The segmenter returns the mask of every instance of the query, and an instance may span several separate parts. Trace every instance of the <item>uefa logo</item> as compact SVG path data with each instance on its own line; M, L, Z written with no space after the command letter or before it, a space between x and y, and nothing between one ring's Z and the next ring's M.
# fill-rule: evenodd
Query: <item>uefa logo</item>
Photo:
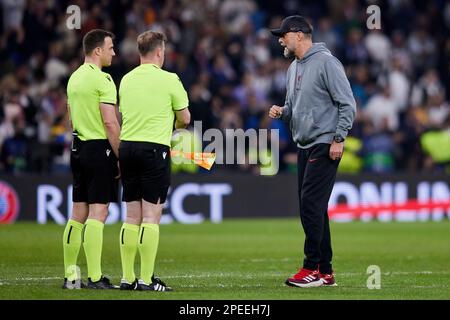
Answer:
M14 222L16 220L19 210L19 199L14 189L8 184L0 180L0 224L6 224Z

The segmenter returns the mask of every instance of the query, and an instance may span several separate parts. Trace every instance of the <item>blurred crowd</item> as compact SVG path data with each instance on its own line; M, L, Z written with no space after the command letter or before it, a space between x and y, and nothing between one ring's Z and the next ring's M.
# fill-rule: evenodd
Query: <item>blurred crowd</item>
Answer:
M300 14L309 18L314 27L313 42L323 42L344 65L357 103L357 118L346 142L346 151L339 170L343 173L376 172L450 172L450 2L442 0L421 1L407 0L367 1L288 0L268 1L246 0L102 0L98 1L30 0L0 0L0 173L69 173L71 130L67 112L65 89L69 76L83 61L81 40L84 34L95 27L114 32L116 56L111 67L106 68L118 86L123 75L139 64L136 42L137 34L149 29L165 32L169 40L164 68L179 75L189 95L192 120L202 121L203 131L209 128L280 129L280 166L283 171L295 170L296 150L287 125L281 121L269 119L267 113L271 104L284 105L286 72L291 61L284 58L276 38L270 35L269 28L278 28L285 15ZM366 8L373 3L381 8L381 30L368 30ZM70 30L66 24L69 15L66 11L69 5L77 5L81 10L81 30ZM236 170L258 173L259 165L237 165L233 166L218 166L218 170Z

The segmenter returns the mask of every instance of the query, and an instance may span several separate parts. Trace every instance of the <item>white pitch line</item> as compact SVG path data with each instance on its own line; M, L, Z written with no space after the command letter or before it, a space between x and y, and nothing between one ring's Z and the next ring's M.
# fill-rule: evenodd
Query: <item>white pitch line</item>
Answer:
M20 278L16 278L12 280L19 281L33 281L46 280L50 280L63 279L60 277L37 277L39 278L33 277L24 277Z
M233 272L229 272L225 273L213 273L191 274L171 275L167 275L163 278L171 279L188 278L186 279L195 278L215 278L232 277L246 279L256 279L262 277L279 277L286 276L286 273L274 272L267 272L255 274L249 274ZM397 271L393 272L386 272L381 274L385 276L406 275L433 275L446 275L450 274L450 272L446 271L422 271L408 272ZM12 279L0 279L0 285L4 285L13 282L33 281L54 280L62 280L62 277L19 277ZM361 276L365 276L368 274L361 272L357 272L351 273L336 273L336 278L343 277Z

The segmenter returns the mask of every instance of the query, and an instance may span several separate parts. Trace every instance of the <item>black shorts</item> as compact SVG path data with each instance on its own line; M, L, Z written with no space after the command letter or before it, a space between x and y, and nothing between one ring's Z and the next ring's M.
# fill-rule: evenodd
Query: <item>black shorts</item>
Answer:
M82 141L75 136L74 137L71 154L71 168L73 176L73 189L72 198L73 202L86 202L89 204L105 204L111 202L117 202L118 198L118 179L114 178L118 176L117 159L110 145L108 140L96 140Z
M121 141L119 149L119 158L123 190L122 200L126 202L143 200L156 204L159 198L160 203L164 203L167 197L168 189L170 185L170 148L165 145L147 142Z

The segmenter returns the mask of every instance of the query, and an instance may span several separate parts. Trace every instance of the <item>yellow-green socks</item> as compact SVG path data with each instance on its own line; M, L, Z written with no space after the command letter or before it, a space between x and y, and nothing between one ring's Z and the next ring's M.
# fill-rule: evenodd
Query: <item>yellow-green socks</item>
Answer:
M134 264L138 243L139 229L139 225L124 223L121 229L120 234L120 251L122 264L123 278L124 279L131 283L136 279L134 268Z
M141 258L141 270L140 277L145 283L149 284L152 282L151 280L154 270L155 260L158 247L159 239L159 225L157 224L142 223L139 234L138 242L138 246Z
M83 228L83 224L71 219L69 219L66 225L63 235L63 248L64 258L65 278L71 281L79 279L80 275L76 272L77 259L81 244L81 237Z
M94 282L99 281L102 275L101 264L101 259L103 239L103 232L104 224L98 220L92 219L87 219L84 234L84 240L83 245L86 257L87 266L88 270L88 277Z

